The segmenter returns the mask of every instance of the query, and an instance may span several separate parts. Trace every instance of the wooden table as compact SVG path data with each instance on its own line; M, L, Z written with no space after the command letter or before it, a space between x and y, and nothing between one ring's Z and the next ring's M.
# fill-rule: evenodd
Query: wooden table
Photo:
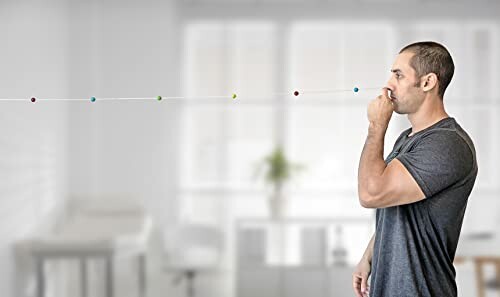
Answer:
M59 230L51 234L29 239L24 244L35 260L37 287L37 297L45 297L45 276L44 263L49 260L60 259L74 259L79 260L81 289L80 296L88 297L87 282L87 259L100 258L105 260L106 297L113 297L113 262L115 257L130 256L137 257L139 264L139 287L141 296L145 296L145 258L146 244L151 227L150 218L142 215L125 214L103 215L84 215L73 218Z
M478 297L485 297L485 286L486 282L483 271L484 265L491 264L495 266L496 274L496 283L500 285L500 234L491 234L485 233L472 236L465 236L460 239L454 263L459 264L469 260L473 261L475 266L477 289Z

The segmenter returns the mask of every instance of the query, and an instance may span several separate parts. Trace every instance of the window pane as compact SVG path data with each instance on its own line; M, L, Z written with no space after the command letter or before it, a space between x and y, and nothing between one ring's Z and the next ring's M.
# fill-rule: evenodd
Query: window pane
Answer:
M228 205L226 203L226 198L225 200L221 191L220 193L200 194L182 194L179 201L182 201L181 212L181 221L185 222L215 226L219 226L223 224L226 217Z
M227 62L227 42L225 25L216 23L205 23L201 24L193 24L186 27L186 60L185 93L189 96L218 96L227 94Z
M251 181L254 163L272 149L274 125L271 106L261 108L240 103L247 103L253 99L269 99L274 92L273 88L276 84L275 28L272 24L263 22L237 23L202 23L188 25L186 31L186 60L185 93L200 98L186 106L185 134L186 138L183 163L184 179L190 184L217 183L233 182L240 183ZM210 96L227 96L229 100L219 99L208 101ZM231 101L230 96L233 92L238 95L236 101Z
M300 176L300 185L307 187L345 187L356 189L357 183L357 170L360 156L367 133L368 122L366 116L366 106L361 105L357 106L303 106L299 108L293 109L291 116L291 146L290 150L291 160L303 164L306 168Z
M327 23L301 23L292 26L290 38L290 84L293 89L302 90L312 90L343 89L346 87L344 81L344 71L346 66L344 62L344 53L343 42L344 34L340 27ZM328 98L336 94L317 94L314 98ZM300 95L301 100L308 98L304 95Z
M363 93L363 87L369 87L382 88L387 81L390 75L390 70L394 59L397 53L395 46L395 39L393 30L390 26L382 24L373 23L371 24L360 24L347 26L345 30L344 44L345 50L344 60L345 62L345 84L348 89L357 86L361 88L360 95L372 95L375 91L375 95L379 95L379 89L367 93Z
M498 93L494 89L499 78L498 71L498 40L498 33L497 26L485 24L470 25L468 35L465 39L473 41L468 44L470 48L467 59L470 67L470 72L466 74L471 82L470 86L472 95L474 101L479 102L491 102L492 98L498 100Z
M330 22L321 23L316 22L312 23L298 23L292 27L290 45L291 51L290 55L291 73L290 85L294 88L300 90L351 90L356 86L362 90L366 87L382 87L388 77L392 59L395 55L394 44L394 33L390 26L381 23L357 24L342 24ZM334 92L326 94L315 94L306 97L327 98L343 97L343 93Z
M226 158L228 169L227 180L233 184L250 183L255 184L256 179L261 180L262 177L254 177L258 165L261 160L272 151L274 143L273 118L273 111L272 106L259 107L244 105L230 107L229 114L230 125L225 127L228 131L228 154Z
M183 156L184 182L190 185L198 183L212 183L221 182L223 177L222 166L224 153L223 122L224 110L223 106L205 106L190 106L185 118L184 127L188 133L185 137L184 147L182 149Z
M231 50L230 61L231 71L227 79L230 83L231 91L238 94L238 99L245 100L250 100L254 98L269 99L270 95L275 92L276 80L276 42L275 29L272 24L262 23L238 23L231 26L229 30L230 42L226 43Z

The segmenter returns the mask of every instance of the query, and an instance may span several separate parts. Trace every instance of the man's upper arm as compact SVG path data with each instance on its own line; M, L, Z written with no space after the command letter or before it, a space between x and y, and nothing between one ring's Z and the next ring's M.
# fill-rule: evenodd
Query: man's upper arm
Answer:
M381 176L372 183L371 193L368 197L370 201L366 207L379 208L407 204L419 201L426 197L430 197L465 177L472 169L473 157L470 149L463 139L454 132L446 131L439 131L428 135L419 141L415 147L407 152L401 153L388 164Z
M425 195L418 184L410 173L402 163L397 159L393 159L387 166L379 179L372 182L369 192L371 192L364 203L367 208L381 208L412 203L419 201L425 198Z
M403 164L395 157L387 166L382 175L381 181L381 187L378 196L375 196L375 203L377 208L408 204L419 201L425 198L425 194L424 193L414 178Z

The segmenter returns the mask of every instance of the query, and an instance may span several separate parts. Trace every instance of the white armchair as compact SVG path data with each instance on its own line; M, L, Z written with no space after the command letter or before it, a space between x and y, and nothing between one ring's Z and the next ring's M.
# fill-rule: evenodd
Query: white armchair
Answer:
M205 272L214 272L220 269L222 264L223 242L223 236L222 231L218 228L213 226L197 224L188 224L184 225L179 225L165 235L166 260L165 271L175 273L174 283L178 284L184 280L186 281L186 297L196 297L195 286L195 281L197 274Z

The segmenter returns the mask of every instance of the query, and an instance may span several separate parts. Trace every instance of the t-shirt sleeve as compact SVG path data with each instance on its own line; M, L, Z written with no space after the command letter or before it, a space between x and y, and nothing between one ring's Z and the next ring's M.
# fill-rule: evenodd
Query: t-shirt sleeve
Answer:
M401 153L396 157L406 168L413 177L427 198L428 198L445 189L467 176L472 169L473 159L472 153L466 142L454 131L443 130L434 132L424 136L407 152Z

